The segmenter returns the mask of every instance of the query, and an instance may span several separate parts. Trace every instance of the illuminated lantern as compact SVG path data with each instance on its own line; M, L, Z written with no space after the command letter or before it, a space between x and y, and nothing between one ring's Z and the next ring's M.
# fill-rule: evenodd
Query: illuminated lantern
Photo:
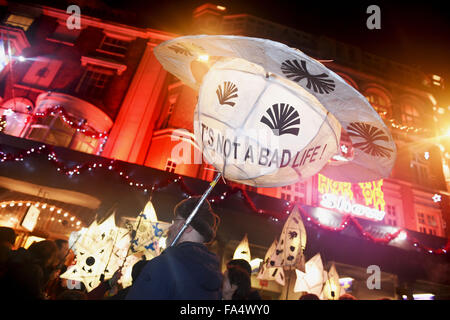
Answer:
M354 182L375 180L388 176L395 161L396 147L387 127L366 99L340 77L317 61L298 50L270 40L235 36L213 36L200 35L176 38L162 43L154 49L155 55L164 68L198 91L198 101L193 123L195 139L202 150L205 159L230 180L249 185L261 187L275 187L291 184L314 175L320 171L333 179ZM355 150L352 161L328 161L339 152L341 126L347 131Z
M339 280L339 276L335 267L334 263L333 263L327 275L326 281L323 288L323 292L322 293L324 298L330 300L338 300L340 296L341 290L341 288Z
M149 259L159 255L160 251L159 245L159 241L170 225L170 224L163 222L159 222L155 210L151 201L148 201L142 213L138 215L138 217L133 225L133 229L136 233L131 242L130 249L132 253L143 252L146 256Z
M144 208L144 213L143 213L148 221L155 222L159 221L158 220L154 207L151 201L150 202L149 200Z
M233 257L233 259L243 259L250 263L251 259L250 250L247 235L246 233L243 239L242 239L240 243L235 250Z
M244 237L236 248L233 257L233 259L242 259L247 261L250 265L252 273L255 272L259 271L259 268L262 261L262 259L258 258L251 259L251 255L249 245L247 234L246 233Z
M270 261L270 264L275 267L295 268L305 272L305 259L303 253L306 246L306 231L297 206L295 206L284 226L275 250L272 254Z
M250 264L252 273L256 273L259 272L259 267L260 269L261 263L264 261L260 258L254 258L248 263Z
M142 259L142 258L141 254L134 254L127 256L127 257L122 267L121 271L122 275L119 281L123 288L125 288L132 285L132 269L135 263L136 263Z
M285 280L284 271L282 267L274 267L274 261L271 261L271 258L276 249L278 242L276 238L271 245L266 253L264 260L260 268L257 278L261 280L274 280L278 283L283 286L285 285Z
M305 268L305 272L299 271L301 270L296 270L297 277L294 289L294 292L305 292L312 293L320 297L321 295L324 283L327 279L327 273L323 270L323 265L320 254L318 253L307 262L306 263Z
M73 249L76 255L76 264L68 267L67 271L59 277L69 280L75 280L83 282L88 292L97 287L100 282L100 277L103 273L106 279L110 278L113 274L121 265L126 253L125 245L131 240L127 236L128 230L115 227L114 213L100 225L95 220L75 243Z

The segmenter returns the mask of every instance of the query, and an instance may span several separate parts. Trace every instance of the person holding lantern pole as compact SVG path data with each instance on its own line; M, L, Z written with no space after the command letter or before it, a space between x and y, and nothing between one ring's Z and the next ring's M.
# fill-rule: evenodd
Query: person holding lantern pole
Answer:
M175 206L173 223L168 230L167 242L172 244L159 256L149 261L131 287L125 299L127 300L218 300L221 296L222 276L218 257L207 249L206 244L214 240L219 220L218 216L213 212L207 199L201 204L195 216L174 245L173 243L188 217L199 202L200 197L192 197L182 201Z

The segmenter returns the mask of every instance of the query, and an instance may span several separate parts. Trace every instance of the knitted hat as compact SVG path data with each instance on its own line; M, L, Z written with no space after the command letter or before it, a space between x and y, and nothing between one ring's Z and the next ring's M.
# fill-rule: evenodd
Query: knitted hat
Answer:
M210 242L214 239L219 221L220 221L219 217L213 212L209 202L205 199L192 220L190 224L194 229L204 237L206 243ZM198 203L201 197L197 196L198 197L193 197L183 200L176 205L174 209L174 215L187 219L194 209Z
M243 259L232 259L234 260L230 260L227 264L227 268L234 267L239 267L244 270L250 275L251 275L252 271L251 265L245 260Z

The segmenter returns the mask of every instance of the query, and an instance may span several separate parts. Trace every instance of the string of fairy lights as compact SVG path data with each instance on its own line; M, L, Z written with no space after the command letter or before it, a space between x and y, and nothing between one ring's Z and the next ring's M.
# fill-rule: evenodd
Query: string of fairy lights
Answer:
M100 145L98 150L97 155L101 154L103 150L108 138L108 134L106 131L102 132L96 130L90 127L88 122L84 119L79 119L70 115L61 105L56 105L51 107L50 107L41 112L36 112L33 114L28 114L24 121L24 124L33 123L41 119L51 116L53 117L58 116L63 122L65 124L83 135L88 136L94 139L101 139ZM5 130L7 126L7 117L13 115L14 113L13 109L9 109L4 112L0 121L0 132Z
M118 175L130 188L137 189L145 193L156 192L161 190L173 184L177 184L181 189L185 197L189 197L199 195L186 185L182 176L178 176L151 184L139 182L142 181L130 176L126 169L120 167L117 161L108 159L97 161L87 162L79 165L66 166L65 162L58 157L52 146L42 145L41 146L13 154L0 151L0 162L24 162L25 158L40 154L47 155L47 159L54 165L59 173L68 177L97 170L107 170L114 174ZM450 241L449 239L444 247L436 249L431 248L422 244L406 230L399 229L380 238L375 237L369 232L351 215L344 215L339 227L330 227L322 223L309 214L299 206L298 207L305 218L306 216L306 221L314 226L327 230L336 232L340 232L352 225L357 229L362 237L373 242L383 244L388 244L394 240L407 240L418 249L428 253L441 255L446 254L450 248ZM207 197L212 204L217 204L230 198L230 196L239 192L242 196L245 203L255 213L267 215L274 221L286 218L298 203L292 202L285 202L285 208L278 212L267 210L262 208L258 208L254 202L244 189L229 186L227 191L223 192L219 195Z
M55 205L44 202L25 200L10 200L6 201L0 201L0 208L30 207L34 205L37 209L46 210L56 214L50 218L50 222L57 222L63 224L65 220L69 226L69 223L71 227L79 229L82 225L81 220L77 219L76 216Z

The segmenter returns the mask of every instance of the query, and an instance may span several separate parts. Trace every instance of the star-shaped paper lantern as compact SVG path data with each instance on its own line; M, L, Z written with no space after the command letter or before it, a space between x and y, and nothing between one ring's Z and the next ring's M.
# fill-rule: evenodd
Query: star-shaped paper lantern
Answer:
M130 249L132 253L144 252L147 258L150 259L160 254L159 241L170 225L170 224L163 222L159 222L155 210L151 201L148 201L143 211L137 218L133 225L132 229L136 233L134 238L132 239Z
M305 267L306 273L296 269L297 278L296 283L294 288L294 292L305 292L312 293L320 297L321 295L324 283L327 279L327 273L323 270L323 265L320 254L318 253L306 263Z
M154 207L151 201L148 201L144 209L144 211L143 213L145 217L148 221L155 222L159 221L158 220Z
M274 265L274 262L270 260L277 247L277 240L276 238L266 253L265 258L260 268L257 278L261 280L274 280L278 283L283 286L285 285L285 280L284 271L282 267L274 267L270 264L273 263Z
M233 258L234 259L243 259L250 263L251 259L250 249L249 246L247 234L246 233L243 239L242 239L240 243L237 247L234 253Z
M339 280L339 276L336 269L335 264L333 263L327 275L326 281L323 288L323 293L322 293L324 298L330 300L338 300L340 296L341 290L341 288Z
M99 225L95 220L78 241L74 244L74 251L76 255L76 264L68 267L67 271L59 277L66 279L82 281L88 292L97 287L100 282L100 277L103 273L106 279L110 277L117 270L120 265L121 260L120 251L115 250L115 243L122 238L123 243L130 240L125 238L127 230L118 228L115 225L114 214Z
M271 265L275 267L294 268L304 271L305 269L305 264L303 252L306 245L306 231L297 206L295 206L284 226L278 243L276 249L271 258Z

